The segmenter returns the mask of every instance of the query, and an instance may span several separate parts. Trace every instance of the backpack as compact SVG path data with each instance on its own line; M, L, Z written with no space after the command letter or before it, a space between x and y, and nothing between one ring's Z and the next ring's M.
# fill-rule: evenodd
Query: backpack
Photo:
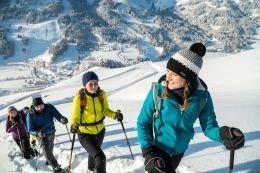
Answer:
M102 117L101 120L97 121L98 122L88 123L82 123L82 117L85 107L87 103L86 96L87 95L86 90L85 88L81 88L79 91L80 99L80 104L81 108L80 115L80 125L83 126L95 126L102 123L105 118L105 116ZM98 95L98 98L100 102L102 107L102 112L103 110L103 106L104 98L103 93L99 87L97 91Z

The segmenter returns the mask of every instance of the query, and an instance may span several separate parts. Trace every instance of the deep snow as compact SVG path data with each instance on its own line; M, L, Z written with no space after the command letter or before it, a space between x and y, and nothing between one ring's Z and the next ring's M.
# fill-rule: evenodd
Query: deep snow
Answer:
M258 39L252 49L236 54L228 54L208 53L204 59L203 67L200 75L207 83L210 91L212 95L219 124L238 127L245 133L246 139L246 143L244 148L235 152L235 161L234 172L244 172L257 173L260 169L260 128L259 123L260 105L259 101L260 95L260 62L259 58L260 52L260 43ZM136 120L143 101L151 85L151 81L157 81L161 75L165 73L166 61L154 63L146 62L128 67L116 69L109 69L96 67L92 68L100 77L100 86L108 92L110 107L115 110L120 108L125 116L124 123L131 146L136 161L132 161L120 124L113 120L106 118L107 130L103 148L107 157L107 173L124 172L144 173L143 161L139 144L137 139L136 126ZM220 173L228 171L229 153L224 147L217 143L206 138L201 131L198 121L195 125L196 134L180 165L178 171L183 173L194 172L201 172ZM0 97L0 119L5 119L6 109L9 105L14 105L19 108L30 104L31 100L30 96L34 93L39 93L45 96L43 101L52 103L61 111L64 116L69 117L71 112L72 106L71 101L76 91L81 85L82 73L69 79L47 88L38 91L26 92ZM1 130L0 135L1 149L0 156L3 160L0 164L1 172L34 172L35 160L26 161L20 157L17 147L11 139L10 135L5 133L5 121L2 121L0 125ZM54 152L60 164L64 167L68 165L70 143L65 126L56 122L57 129ZM75 147L75 151L77 156L73 161L73 172L85 172L87 168L87 154L77 141ZM44 157L40 157L40 172L48 172L52 169L44 165ZM12 71L12 74L19 74L19 72Z

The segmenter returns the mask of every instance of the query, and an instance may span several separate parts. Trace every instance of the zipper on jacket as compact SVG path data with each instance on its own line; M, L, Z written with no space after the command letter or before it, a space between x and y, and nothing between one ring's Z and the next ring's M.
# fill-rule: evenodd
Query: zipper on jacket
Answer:
M182 117L183 113L183 109L180 107L182 106L178 104L179 109L180 113L178 116L177 126L179 126L181 117Z
M182 115L184 110L183 109L180 104L179 107L181 115L180 113L181 117Z
M94 98L92 98L94 110L95 116L94 120L96 123L96 112L95 105ZM97 133L98 132L98 128L96 124Z
M176 125L178 127L180 123L181 118L183 115L183 111L184 111L179 103L177 103L177 100L176 102L174 98L171 98L168 100L174 104L175 107L176 105L176 109L179 110L179 114L175 115L177 116L177 120Z

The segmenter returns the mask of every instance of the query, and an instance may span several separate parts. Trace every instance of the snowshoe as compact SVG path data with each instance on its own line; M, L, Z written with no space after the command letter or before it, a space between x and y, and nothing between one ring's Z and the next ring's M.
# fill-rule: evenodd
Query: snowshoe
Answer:
M63 169L59 166L57 167L52 171L55 173L67 173L69 171L65 168Z

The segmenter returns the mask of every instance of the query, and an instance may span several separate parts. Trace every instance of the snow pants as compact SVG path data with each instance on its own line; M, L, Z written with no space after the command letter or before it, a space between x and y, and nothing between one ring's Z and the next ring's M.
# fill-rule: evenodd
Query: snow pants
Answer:
M95 135L83 133L78 132L78 137L79 141L84 149L89 153L88 162L88 167L90 170L94 168L95 168L96 173L106 173L106 157L104 153L101 148L101 144L102 145L105 133L105 127L104 129L99 132L99 133Z
M42 139L42 143L41 146L42 144L43 153L46 159L46 160L52 167L54 169L60 166L57 161L53 154L54 142L55 134L49 134L51 135L47 135Z
M169 156L168 153L167 153L164 151L160 149L157 149L160 151L158 152L160 156L164 161L167 169L167 173L175 173L175 171L177 168L184 154L184 153L179 154L177 155Z
M33 150L30 145L29 138L26 134L25 136L21 137L21 139L14 139L16 143L19 147L22 153L24 158L26 159L30 159L32 155L34 157L35 155Z

